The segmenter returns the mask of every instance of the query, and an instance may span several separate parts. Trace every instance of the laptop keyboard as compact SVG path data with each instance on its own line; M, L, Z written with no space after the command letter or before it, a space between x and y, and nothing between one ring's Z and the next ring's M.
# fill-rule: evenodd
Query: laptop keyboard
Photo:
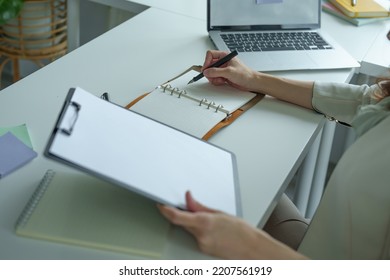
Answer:
M221 37L231 51L236 50L239 52L250 52L273 51L296 50L320 50L333 49L317 32L295 32L290 32L244 33L235 33L221 34Z

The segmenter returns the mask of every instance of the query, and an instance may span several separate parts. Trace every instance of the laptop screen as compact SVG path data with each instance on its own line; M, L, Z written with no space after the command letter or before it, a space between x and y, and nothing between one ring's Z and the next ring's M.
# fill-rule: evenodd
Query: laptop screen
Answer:
M320 16L321 0L208 0L208 30L235 29L266 29L270 27L284 29L309 28L318 28L320 24Z

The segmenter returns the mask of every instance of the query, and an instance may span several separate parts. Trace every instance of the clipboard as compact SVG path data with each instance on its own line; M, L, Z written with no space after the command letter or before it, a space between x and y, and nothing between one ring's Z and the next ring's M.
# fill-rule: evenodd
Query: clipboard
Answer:
M195 198L209 207L237 216L241 216L241 208L236 159L233 153L183 132L104 100L80 88L70 89L44 152L47 157L98 177L140 194L159 203L185 209L185 192L190 190Z

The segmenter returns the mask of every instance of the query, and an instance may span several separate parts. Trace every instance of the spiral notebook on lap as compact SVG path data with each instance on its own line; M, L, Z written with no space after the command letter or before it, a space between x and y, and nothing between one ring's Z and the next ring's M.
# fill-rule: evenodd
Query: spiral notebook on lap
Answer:
M70 90L49 141L45 151L46 156L94 175L142 195L160 203L171 205L176 207L185 208L185 191L191 191L194 197L207 206L235 215L241 215L237 169L235 157L232 153L195 137L154 120L104 100L79 88Z
M21 236L34 238L80 246L90 247L96 249L106 250L152 258L160 258L164 250L169 228L169 224L158 211L154 202L150 200L109 183L87 175L61 172L55 172L49 169L45 174L34 193L21 214L16 224L16 233Z

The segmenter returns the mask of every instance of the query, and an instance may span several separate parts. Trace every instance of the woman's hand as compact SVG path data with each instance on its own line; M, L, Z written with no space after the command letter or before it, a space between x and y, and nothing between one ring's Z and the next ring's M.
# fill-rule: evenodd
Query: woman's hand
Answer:
M171 207L159 205L158 207L161 213L172 223L183 227L194 236L198 243L200 250L205 253L217 257L227 259L268 259L303 258L290 248L275 240L263 231L251 226L241 219L223 213L206 207L194 200L188 191L186 194L186 200L188 211L184 211Z
M305 107L306 108L313 109L312 104L313 87L314 83L310 81L302 81L294 80L254 71L245 65L236 57L232 59L220 67L218 68L207 68L214 62L227 55L226 52L210 50L207 51L205 61L202 70L204 75L212 84L217 85L228 84L238 89L245 91L250 91L265 94L290 103Z
M254 79L257 73L245 65L238 59L234 58L226 63L222 67L216 68L207 68L218 60L227 55L228 53L220 51L207 51L205 61L202 67L202 71L204 75L212 84L217 85L222 85L227 83L236 88L241 90L248 91L254 90Z

